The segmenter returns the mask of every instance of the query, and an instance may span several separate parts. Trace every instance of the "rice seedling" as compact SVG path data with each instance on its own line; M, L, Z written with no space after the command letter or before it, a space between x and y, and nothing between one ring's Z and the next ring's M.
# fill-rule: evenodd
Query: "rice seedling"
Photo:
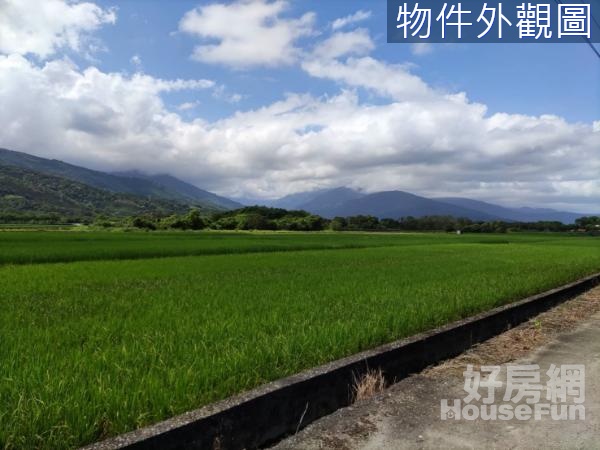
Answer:
M206 234L178 234L154 237L61 233L39 253L34 250L41 239L37 233L21 233L19 239L32 242L19 245L2 235L0 243L13 242L2 256L6 264L0 267L0 448L62 448L82 445L173 416L298 371L453 321L550 288L600 270L600 240L550 235L506 235L509 245L484 244L493 237L433 235L380 235ZM192 246L199 252L205 247L221 254L112 261L123 256L123 246L140 258L158 254L145 252L144 244L165 256ZM70 263L23 264L26 258L40 262L72 258ZM310 245L321 245L321 250L309 250ZM304 251L292 251L296 244Z

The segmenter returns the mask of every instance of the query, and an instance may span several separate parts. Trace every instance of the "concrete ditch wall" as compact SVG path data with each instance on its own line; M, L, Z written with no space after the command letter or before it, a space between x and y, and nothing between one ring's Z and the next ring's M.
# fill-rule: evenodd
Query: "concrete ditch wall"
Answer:
M380 368L389 382L397 381L442 360L456 356L475 344L495 336L564 301L580 294L600 283L600 273L561 287L434 330L373 349L266 385L246 393L173 418L161 423L86 447L90 450L103 450L120 448L135 449L247 449L263 447L293 433L315 420L351 403L351 391L354 380L361 377L370 369Z

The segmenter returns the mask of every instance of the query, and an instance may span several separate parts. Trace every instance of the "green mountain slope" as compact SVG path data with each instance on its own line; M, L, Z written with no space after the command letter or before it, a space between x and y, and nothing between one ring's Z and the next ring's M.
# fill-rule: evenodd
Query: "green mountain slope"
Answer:
M200 202L211 203L225 209L237 209L243 207L242 204L199 188L189 183L183 181L177 178L167 174L151 175L136 171L126 172L115 174L121 177L145 179L153 182L167 189L168 191L176 193L189 202Z
M5 218L18 217L36 217L59 216L67 220L91 219L100 214L110 216L127 216L141 214L161 214L182 213L188 210L188 206L180 202L158 199L149 199L127 194L115 193L99 189L61 177L49 175L34 171L17 167L0 164L0 216Z
M118 193L122 193L151 198L176 201L213 209L233 209L242 206L233 201L201 189L170 176L164 175L154 177L141 175L137 172L118 174L110 174L81 167L56 160L45 159L24 153L0 148L0 164L14 166L46 174L65 178L88 185L92 187Z

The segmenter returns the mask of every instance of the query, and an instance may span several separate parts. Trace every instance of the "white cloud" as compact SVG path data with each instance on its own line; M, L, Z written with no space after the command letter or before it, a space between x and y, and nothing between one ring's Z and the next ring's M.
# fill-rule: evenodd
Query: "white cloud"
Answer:
M351 15L341 18L336 19L331 25L332 30L338 30L351 24L366 20L370 18L372 14L371 11L360 10L355 13Z
M415 43L411 45L411 50L412 54L419 56L429 54L433 52L433 48L432 44L424 42L422 43Z
M368 56L359 58L351 57L345 60L313 58L305 60L302 64L303 69L310 75L314 77L334 80L348 86L365 88L379 95L397 100L405 100L419 98L425 98L434 94L431 88L418 77L410 73L407 66L388 64Z
M229 102L232 103L238 103L243 99L243 95L239 94L236 93L229 96Z
M81 70L65 59L35 65L20 56L0 57L0 124L0 146L108 170L138 169L154 172L168 172L194 181L200 186L230 195L241 194L270 196L319 187L346 185L374 190L401 189L432 195L456 194L503 201L519 198L525 203L550 205L568 202L574 209L593 210L600 197L598 182L600 137L592 124L572 124L557 116L487 115L485 106L471 102L462 94L437 93L412 74L408 81L425 91L426 95L406 96L404 89L390 90L391 99L383 105L362 104L354 90L345 90L336 95L321 97L297 94L253 111L238 112L228 118L210 123L199 119L187 121L164 106L160 93L173 90L215 88L208 80L162 80L139 74L130 76L102 72L93 67ZM351 71L366 67L387 72L400 82L408 77L404 68L371 59L339 63ZM356 75L354 84L373 90L373 84Z
M80 71L70 60L54 60L39 66L18 55L0 56L0 103L4 104L0 112L0 142L7 147L20 149L116 168L120 165L153 158L152 151L160 152L159 147L169 148L167 136L171 131L169 120L176 116L168 112L160 97L160 93L192 89L211 89L215 83L209 80L163 80L140 74L129 76L117 73L105 73L93 67Z
M294 45L298 38L312 34L312 29L315 17L313 13L308 13L298 19L286 19L279 16L289 7L288 1L280 0L271 2L266 0L242 0L229 4L218 3L199 7L186 13L179 25L179 30L215 43L204 43L195 47L192 58L203 62L227 65L236 68L246 68L254 66L274 66L291 64L296 61L300 50Z
M142 60L140 56L136 54L137 55L132 56L130 60L130 62L134 67L137 71L141 71L143 66L142 65Z
M0 53L9 54L32 54L42 58L47 58L60 49L68 49L85 52L98 46L88 40L89 34L105 24L114 24L116 20L116 13L114 9L103 9L93 3L86 2L78 3L62 0L0 0Z
M375 46L369 35L368 31L364 29L360 29L350 32L342 32L336 33L316 46L313 52L314 57L318 58L331 59L351 54L358 55L362 55L370 52Z
M301 64L302 69L312 77L329 79L353 88L357 87L366 89L381 96L397 100L405 100L419 98L423 99L434 95L433 91L418 77L410 73L408 65L389 64L365 55L375 47L366 29L358 29L350 32L337 32L316 46L311 53L306 55Z
M196 107L200 105L200 102L199 101L195 101L193 102L185 102L180 104L177 108L180 111L187 111L195 109Z
M192 100L184 101L172 112L160 97L166 92L203 89L211 91L214 96L234 102L242 98L211 80L164 80L144 74L106 73L92 66L82 70L66 58L37 63L17 53L0 57L0 146L106 170L140 170L171 173L194 181L200 186L229 195L274 196L319 187L346 185L373 190L402 189L429 195L460 195L511 203L516 197L524 203L563 206L585 211L595 209L600 202L600 157L600 123L570 123L557 116L545 115L537 117L513 114L488 114L486 105L470 102L465 94L436 91L404 65L392 64L367 56L373 45L367 31L336 32L303 57L301 68L311 76L338 82L341 91L320 97L297 93L260 108L236 113L220 121L186 120L184 112L193 108L201 116L203 106ZM187 14L192 28L211 16L204 36L221 36L219 45L237 50L236 59L214 59L238 67L267 63L253 52L245 56L236 37L224 36L222 19L238 8L249 16L239 22L258 34L265 50L272 47L264 42L273 27L299 22L279 17L287 3L254 0L224 5L210 5ZM295 59L294 37L269 57L281 64ZM358 89L380 96L376 105L359 101ZM66 44L51 44L51 51ZM45 54L39 47L35 54Z
M242 94L236 93L230 93L227 88L223 85L217 85L213 91L213 97L231 104L239 103L244 97Z

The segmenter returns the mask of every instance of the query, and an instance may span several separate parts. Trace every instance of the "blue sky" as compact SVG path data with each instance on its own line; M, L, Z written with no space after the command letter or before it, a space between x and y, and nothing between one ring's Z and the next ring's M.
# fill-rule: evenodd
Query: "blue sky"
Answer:
M414 55L409 44L386 44L386 2L382 0L329 0L325 1L303 0L293 2L286 15L292 17L310 11L317 12L317 26L324 29L337 18L349 15L359 10L371 11L373 16L359 25L369 29L378 46L373 56L391 62L416 64L413 71L432 85L453 91L466 91L470 99L487 104L491 113L502 112L538 115L543 114L556 114L573 121L591 121L600 119L600 63L587 44L469 44L453 45L433 44L431 53L418 56ZM281 68L277 70L235 70L193 61L189 57L198 40L177 31L179 22L185 13L199 5L211 3L188 0L170 0L167 8L164 1L156 0L127 0L122 2L102 1L96 3L105 7L118 5L118 23L114 26L103 29L99 35L110 50L106 55L101 53L99 67L109 71L134 70L130 61L133 55L140 55L145 72L164 78L207 78L220 80L245 98L237 107L252 108L277 100L284 92L309 91L318 95L331 91L334 83L316 80L296 68ZM229 115L237 108L211 99L210 94L199 98L205 106L196 113L211 119ZM307 47L319 40L317 36L300 40ZM177 102L183 100L187 93L168 99Z
M513 206L527 205L600 212L600 61L586 44L435 44L424 46L386 43L386 3L382 0L211 0L205 1L111 0L5 0L0 8L0 128L0 146L109 171L140 170L152 173L169 173L222 195L270 198L313 189L347 186L369 192L399 189L430 196L465 196Z

